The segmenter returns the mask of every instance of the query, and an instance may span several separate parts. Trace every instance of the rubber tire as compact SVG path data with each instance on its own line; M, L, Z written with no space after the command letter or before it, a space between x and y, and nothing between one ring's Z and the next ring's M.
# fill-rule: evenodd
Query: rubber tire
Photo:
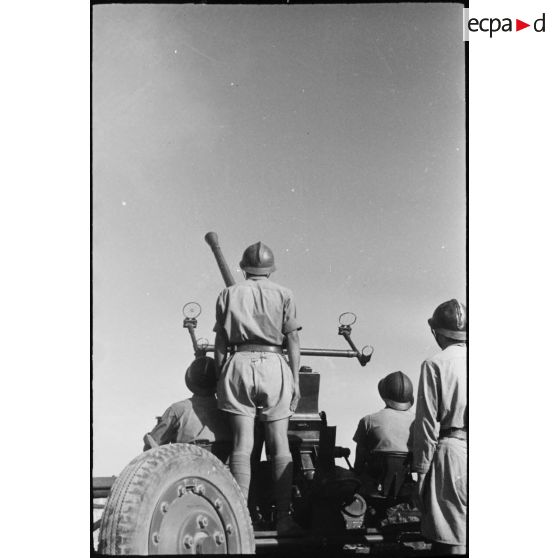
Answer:
M157 447L143 453L130 462L118 477L112 488L102 517L99 536L99 553L110 555L148 555L149 533L152 517L159 499L169 485L181 478L196 477L213 483L223 494L230 504L237 522L240 553L255 554L255 543L254 534L248 509L241 491L234 478L219 459L209 452L197 446L189 444L171 444Z

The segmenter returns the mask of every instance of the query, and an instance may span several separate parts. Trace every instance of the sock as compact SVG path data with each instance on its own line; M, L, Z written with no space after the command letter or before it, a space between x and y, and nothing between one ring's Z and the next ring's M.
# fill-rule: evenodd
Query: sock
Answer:
M248 497L251 476L250 459L250 455L245 453L237 452L232 452L229 461L229 467L231 472L241 489L242 493L247 501Z
M272 480L274 484L275 492L275 497L277 513L278 517L288 515L289 508L291 500L293 469L292 454L275 456L271 458L271 462Z

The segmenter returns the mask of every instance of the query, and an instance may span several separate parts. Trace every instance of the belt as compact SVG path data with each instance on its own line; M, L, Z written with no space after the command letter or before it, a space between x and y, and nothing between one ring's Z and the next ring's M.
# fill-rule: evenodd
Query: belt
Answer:
M462 440L467 441L468 435L467 429L454 427L449 428L440 430L439 438L454 438Z
M244 343L242 344L233 346L232 349L233 352L269 352L282 354L283 350L281 346L277 345L270 345L250 343Z

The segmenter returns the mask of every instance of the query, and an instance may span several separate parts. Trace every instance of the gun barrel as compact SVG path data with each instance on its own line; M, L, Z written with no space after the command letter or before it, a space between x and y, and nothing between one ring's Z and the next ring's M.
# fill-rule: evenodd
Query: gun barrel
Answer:
M300 353L303 356L324 356L335 357L354 358L358 358L359 355L358 351L348 350L329 349L313 348L301 348ZM204 351L209 352L214 352L214 345L208 345L204 349ZM283 354L287 354L287 350L283 348Z
M213 232L209 232L204 236L205 240L210 247L213 253L222 276L226 286L228 287L235 284L235 280L232 274L223 254L219 245L218 238L217 234Z
M353 358L358 357L358 352L351 350L324 349L317 348L301 348L301 355L306 356L323 356L336 357Z

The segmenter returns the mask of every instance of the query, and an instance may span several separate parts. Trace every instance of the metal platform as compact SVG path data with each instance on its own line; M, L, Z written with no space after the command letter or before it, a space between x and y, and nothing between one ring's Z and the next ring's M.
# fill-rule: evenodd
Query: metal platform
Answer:
M274 548L294 546L303 547L314 547L321 548L331 546L337 546L347 544L368 544L382 542L384 539L381 533L376 529L372 528L347 531L341 533L329 535L309 531L300 535L279 537L276 531L255 531L256 546L257 550L270 550Z

